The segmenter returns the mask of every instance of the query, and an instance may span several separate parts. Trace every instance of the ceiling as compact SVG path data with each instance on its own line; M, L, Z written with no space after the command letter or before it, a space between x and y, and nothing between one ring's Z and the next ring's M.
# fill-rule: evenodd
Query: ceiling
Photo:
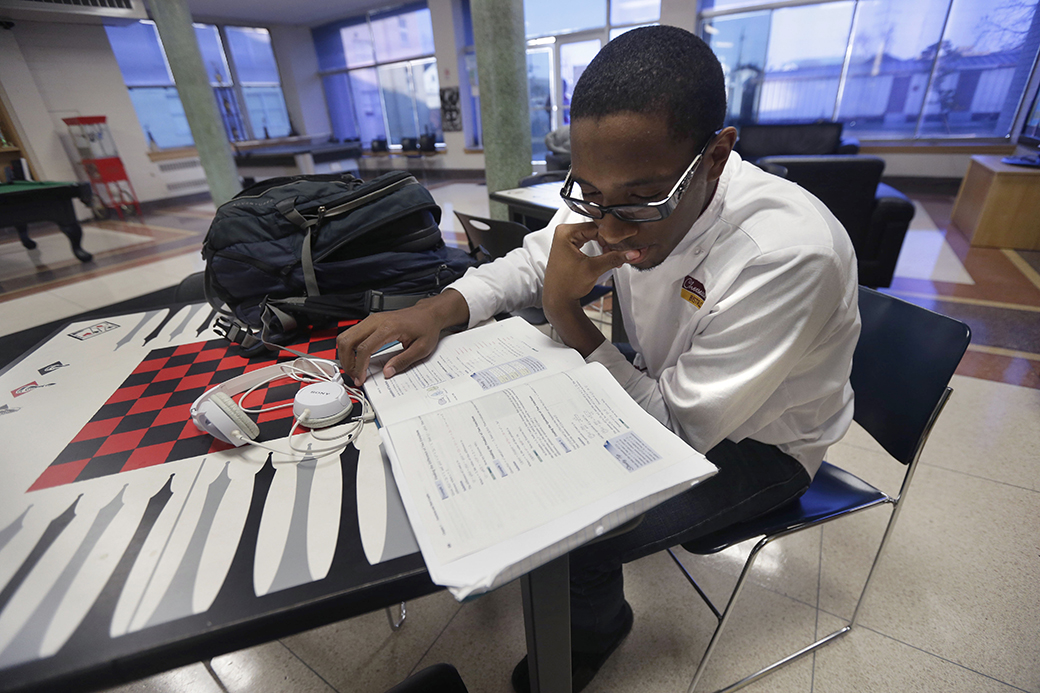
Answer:
M313 26L356 15L365 11L394 4L391 0L289 0L195 0L186 0L194 20L201 21L219 21L223 22L266 25L275 24L289 24Z

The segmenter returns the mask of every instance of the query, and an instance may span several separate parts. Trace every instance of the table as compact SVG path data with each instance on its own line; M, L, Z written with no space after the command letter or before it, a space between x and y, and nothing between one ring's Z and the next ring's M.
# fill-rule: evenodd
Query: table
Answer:
M509 189L491 193L489 199L506 204L509 208L510 220L523 224L533 231L545 227L563 203L560 194L562 187L562 181L543 183L523 188Z
M82 229L77 219L72 200L78 198L89 207L92 195L90 183L39 182L27 181L18 181L0 185L0 227L15 226L23 246L30 250L36 248L36 243L28 237L28 223L50 221L56 223L69 240L75 257L83 262L92 261L92 255L81 247Z
M271 177L304 174L347 172L358 173L358 160L363 152L358 142L334 143L303 143L259 147L237 152L235 156L235 162L240 175L260 180Z
M186 413L191 402L210 385L271 362L234 356L212 330L214 313L208 305L166 306L138 313L70 324L0 374L0 437L4 442L4 478L0 496L0 692L82 689L110 686L416 598L442 589L431 582L419 553L371 566L365 558L358 527L355 487L357 452L351 446L340 455L277 465L259 448L233 449L197 432ZM522 578L529 649L544 691L570 690L568 565L564 556ZM334 353L336 330L314 333L302 349L319 356ZM261 438L287 434L292 417L261 419Z
M972 246L979 246L1033 250L1040 250L1040 169L1003 164L997 155L974 155L961 185L952 213L952 222L967 235Z

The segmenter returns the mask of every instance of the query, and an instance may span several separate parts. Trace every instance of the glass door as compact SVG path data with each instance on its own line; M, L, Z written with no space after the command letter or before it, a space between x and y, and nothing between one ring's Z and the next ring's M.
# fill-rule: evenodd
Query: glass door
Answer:
M591 61L599 51L603 44L602 32L584 32L586 33L572 35L563 40L558 40L555 46L558 54L559 74L557 86L557 98L562 112L559 122L559 126L570 124L570 105L575 84Z
M545 137L555 127L556 117L556 99L554 95L554 53L552 45L527 48L527 70L529 93L529 108L531 129L532 161L544 161L546 152Z

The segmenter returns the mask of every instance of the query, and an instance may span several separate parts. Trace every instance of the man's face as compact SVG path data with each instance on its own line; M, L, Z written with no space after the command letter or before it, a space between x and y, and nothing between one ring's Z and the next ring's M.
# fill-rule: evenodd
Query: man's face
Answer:
M623 112L598 118L585 118L574 121L571 126L572 175L583 199L604 206L655 202L665 199L705 143L689 139L677 141L669 132L667 121L663 115ZM603 250L636 250L641 254L629 263L640 270L649 270L664 261L690 229L709 201L735 139L735 130L728 127L706 151L676 209L666 219L655 222L633 223L623 221L610 214L593 221L598 227L598 241Z

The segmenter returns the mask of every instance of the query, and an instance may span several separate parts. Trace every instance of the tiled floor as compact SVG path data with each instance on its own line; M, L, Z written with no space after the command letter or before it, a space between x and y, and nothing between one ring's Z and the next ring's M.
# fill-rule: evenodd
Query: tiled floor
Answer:
M857 629L834 644L749 687L749 691L824 693L849 691L1040 692L1040 408L1040 253L970 248L961 233L949 223L953 198L918 194L916 215L890 293L969 322L974 341L953 382L955 394L935 429L887 553L879 567ZM179 669L116 690L123 691L302 691L380 692L433 662L453 662L473 692L509 692L509 672L525 650L519 589L513 584L462 606L444 592L410 603L404 628L392 633L381 611ZM75 262L58 232L36 231L41 248L33 258L10 236L0 237L1 333L7 333L168 286L201 267L197 246L213 212L212 206L194 205L147 216L146 224L110 222L87 225L84 244L98 259L88 266ZM848 618L869 565L863 554L879 540L888 510L876 510L772 545L764 556L702 685L704 690L734 680ZM714 620L663 553L626 566L627 595L636 613L635 629L589 687L589 692L685 690ZM828 458L893 492L894 464L864 432L854 428ZM471 183L453 183L432 190L445 212L442 224L448 242L463 242L450 210L487 215L486 189ZM733 584L745 545L706 559L680 554L714 597Z

